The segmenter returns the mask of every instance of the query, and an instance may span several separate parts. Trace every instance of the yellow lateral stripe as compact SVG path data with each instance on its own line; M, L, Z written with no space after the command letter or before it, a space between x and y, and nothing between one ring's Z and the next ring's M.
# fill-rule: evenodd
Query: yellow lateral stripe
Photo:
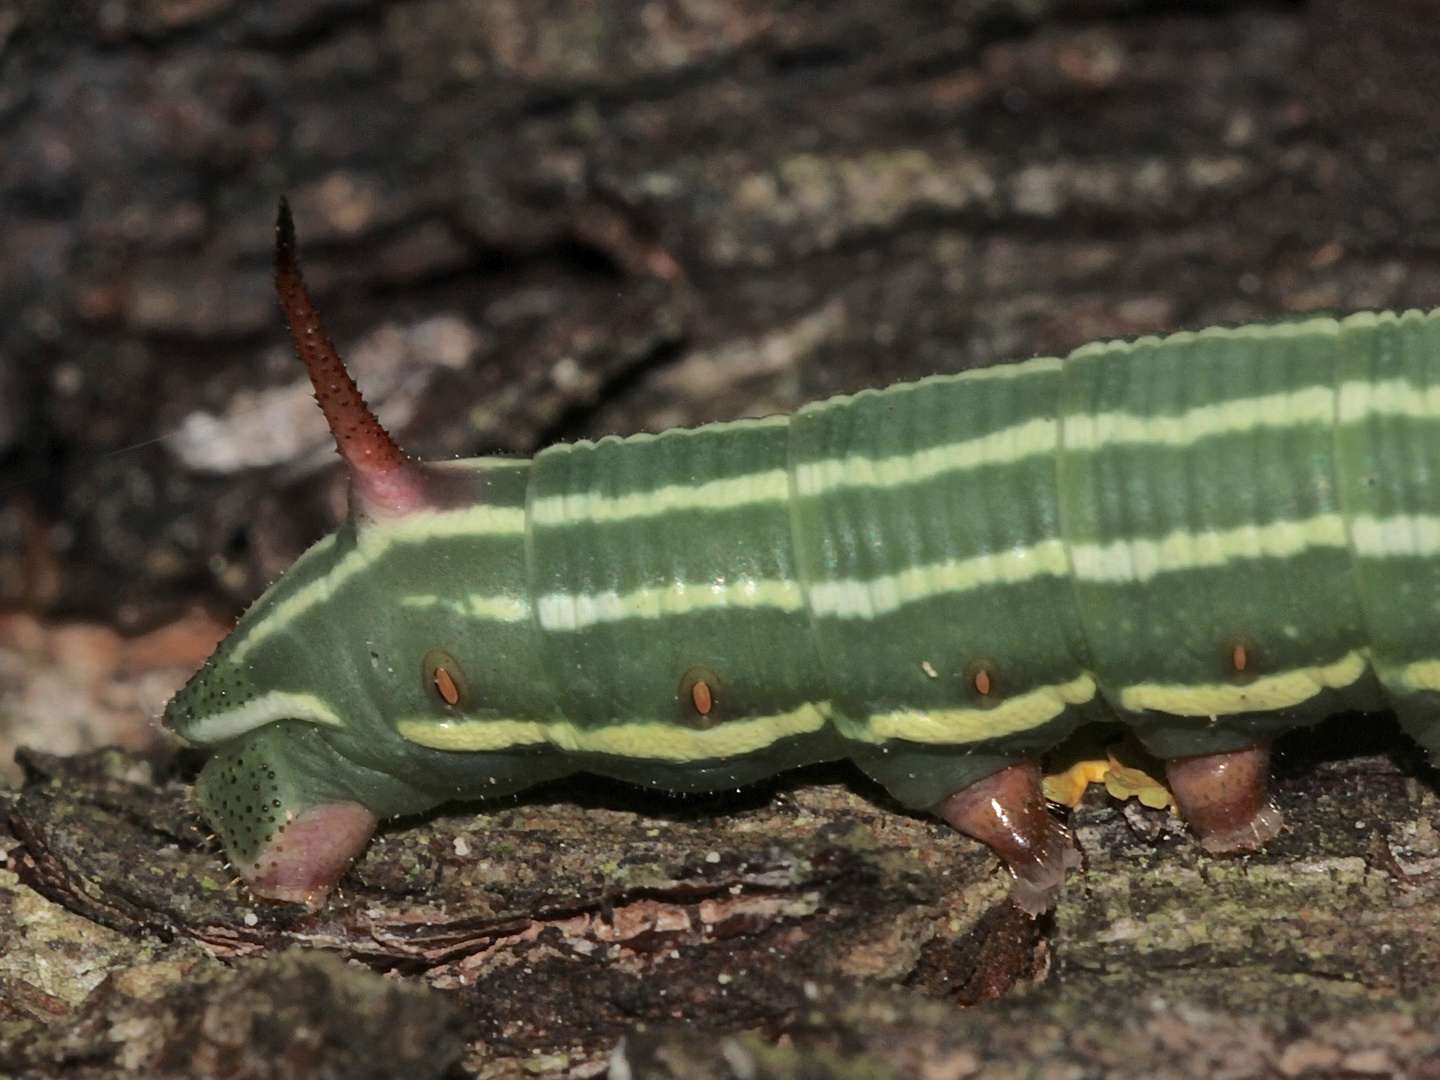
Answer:
M836 724L842 735L871 742L899 739L928 744L950 745L977 742L1035 728L1060 715L1066 707L1090 701L1096 695L1096 683L1090 675L1083 674L1070 682L1038 688L1005 700L992 708L904 709L872 715L861 725Z
M290 625L293 620L330 596L344 583L361 572L395 545L422 543L438 538L465 536L523 536L525 529L524 508L486 504L455 511L422 512L397 521L368 524L359 529L355 548L334 565L328 573L307 584L277 604L236 643L230 659L240 663L252 648Z
M813 583L806 592L812 612L817 616L868 619L894 611L906 604L941 594L956 593L994 584L1013 584L1045 575L1063 575L1068 573L1069 565L1063 541L1052 539L1034 545L976 557L908 568L898 573L871 580L838 580Z
M1341 324L1331 316L1317 316L1307 319L1275 323L1258 323L1232 327L1214 326L1197 331L1182 331L1166 335L1147 335L1131 340L1108 340L1089 343L1076 349L1069 354L1070 359L1113 353L1128 353L1144 348L1185 344L1218 337L1236 340L1280 340L1314 336L1320 334L1333 335L1337 333Z
M964 471L987 465L1012 463L1041 454L1053 453L1057 444L1058 427L1053 417L1027 421L974 439L931 447L911 454L875 459L858 456L801 463L795 466L795 491L798 496L815 496L842 487L884 487L922 482L944 473Z
M1331 513L1299 521L1285 521L1262 525L1245 525L1226 530L1195 532L1177 531L1159 540L1121 540L1106 544L1078 544L1071 547L1071 561L1077 580L1116 583L1145 581L1161 573L1223 565L1234 560L1293 556L1312 547L1348 547L1349 539L1342 515Z
M1154 710L1180 716L1214 716L1273 710L1293 706L1308 700L1327 688L1339 688L1355 683L1366 670L1367 660L1362 651L1354 650L1329 665L1301 668L1261 677L1245 685L1218 683L1194 685L1147 683L1123 688L1119 694L1122 707L1131 711Z
M545 497L535 500L530 509L532 522L544 526L559 526L595 522L610 522L657 516L676 510L704 509L726 510L759 503L786 503L789 497L789 481L785 469L776 469L735 476L693 485L669 484L656 489L611 496L583 492Z
M424 595L416 594L402 596L399 601L401 607L415 608L442 607L459 616L497 622L519 622L530 618L530 609L522 598L506 594L490 595L474 593L456 598L444 597L431 594Z
M546 722L508 719L451 721L407 718L396 723L400 736L419 745L447 751L501 751L517 747L549 744L565 752L609 754L621 757L686 762L739 755L761 750L784 738L817 732L830 720L829 702L807 703L786 713L730 721L706 730L695 729L673 721L632 721L587 728L566 721Z
M277 720L290 719L309 721L336 727L344 727L342 719L319 698L310 694L272 691L236 709L209 715L184 726L179 732L185 739L203 745L215 745Z
M1426 660L1413 662L1404 666L1399 673L1399 682L1407 688L1414 690L1440 690L1440 660Z
M1198 407L1177 415L1144 416L1121 412L1111 412L1092 415L1068 415L1064 419L1061 443L1064 451L1088 451L1119 444L1155 444L1179 447L1188 446L1204 438L1265 428L1278 428L1333 422L1336 414L1336 393L1330 386L1313 386L1300 390L1238 399Z
M643 588L623 595L613 592L594 594L553 593L540 598L535 608L541 628L551 631L574 631L601 623L638 618L651 619L723 608L757 609L768 608L783 611L800 611L806 604L798 582L785 579L756 579L743 577L728 581L694 584L675 582L659 588Z

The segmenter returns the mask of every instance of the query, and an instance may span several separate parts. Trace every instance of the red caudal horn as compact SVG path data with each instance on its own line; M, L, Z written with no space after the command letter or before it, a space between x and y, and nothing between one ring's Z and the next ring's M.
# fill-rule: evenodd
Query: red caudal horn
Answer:
M287 199L280 198L276 227L275 271L276 287L299 356L306 367L318 401L351 477L352 508L363 518L378 520L401 518L432 505L427 496L423 466L408 459L370 410L327 335L306 288L297 260L295 230Z

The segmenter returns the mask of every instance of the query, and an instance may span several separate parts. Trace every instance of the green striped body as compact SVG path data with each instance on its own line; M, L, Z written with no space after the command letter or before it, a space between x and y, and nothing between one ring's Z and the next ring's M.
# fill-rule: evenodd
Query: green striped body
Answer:
M803 762L850 756L908 806L925 807L997 768L1051 746L1082 720L1120 715L1163 757L1239 748L1343 708L1393 706L1427 748L1440 748L1440 315L1410 313L1325 317L1087 346L1062 359L1045 358L811 404L794 415L549 448L530 461L479 459L446 465L476 489L476 506L344 529L307 553L251 610L202 673L169 705L167 724L231 762L263 732L327 792L347 792L384 817L458 798L500 794L579 769L680 791L728 788ZM464 700L449 706L426 673L437 649L463 673ZM201 798L231 848L244 848L243 823L212 790ZM703 715L687 690L699 677L714 694Z

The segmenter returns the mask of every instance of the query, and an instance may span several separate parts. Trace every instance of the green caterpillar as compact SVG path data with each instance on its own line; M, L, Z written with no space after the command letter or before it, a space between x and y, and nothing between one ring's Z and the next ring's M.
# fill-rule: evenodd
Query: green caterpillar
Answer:
M1265 790L1269 740L1338 710L1393 708L1419 743L1440 749L1440 311L1325 316L1087 345L1071 353L830 399L785 416L551 447L529 460L483 458L426 465L406 460L367 410L321 329L295 263L293 226L281 203L276 278L295 338L352 477L352 515L266 592L165 713L169 727L215 752L196 784L197 800L245 881L258 896L320 904L382 818L428 809L446 800L501 795L580 770L679 792L732 788L802 763L849 757L908 807L927 808L993 846L1016 874L1015 899L1031 913L1045 909L1073 856L1066 833L1046 812L1033 759L1085 720L1121 718L1163 759L1180 808L1213 851L1253 849L1280 827Z

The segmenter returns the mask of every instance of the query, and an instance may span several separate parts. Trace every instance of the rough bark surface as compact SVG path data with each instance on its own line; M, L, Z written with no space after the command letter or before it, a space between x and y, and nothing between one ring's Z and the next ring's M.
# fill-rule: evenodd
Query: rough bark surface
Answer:
M420 456L532 450L554 440L785 410L817 396L1139 333L1316 309L1439 304L1440 16L1420 1L1174 4L1124 0L505 0L113 0L52 4L22 0L0 16L0 436L0 605L23 608L0 632L0 735L70 751L111 730L142 751L137 677L178 668L204 630L124 648L93 628L51 633L29 616L81 616L139 632L200 602L231 616L335 518L343 495L318 418L286 346L269 284L270 221L282 190L295 206L307 274L336 339L405 446ZM1258 857L1209 859L1165 813L1088 796L1073 818L1087 865L1047 922L1017 916L986 853L931 822L900 813L853 773L819 768L735 797L664 802L596 782L557 785L514 802L388 826L323 913L256 903L233 885L185 799L192 762L160 752L24 757L25 784L4 796L10 829L0 881L0 1073L31 1076L597 1076L884 1076L1438 1076L1440 811L1431 777L1384 725L1350 716L1278 757L1288 831Z
M229 1046L251 1059L257 1077L320 1061L331 1075L553 1074L595 1076L618 1053L632 1076L883 1074L964 1077L997 1063L1140 1076L1183 1066L1182 1076L1340 1075L1365 1060L1411 1076L1440 1075L1439 1001L1440 801L1413 765L1379 755L1334 761L1314 734L1288 740L1277 795L1291 826L1266 852L1238 860L1207 857L1170 813L1112 800L1095 787L1072 816L1085 864L1050 917L1035 923L1007 903L1005 878L987 852L936 823L898 812L873 790L814 769L739 798L660 801L596 782L488 808L393 825L365 852L325 911L257 902L230 878L187 801L183 775L156 786L148 762L110 750L78 759L24 755L29 781L10 801L0 1001L6 1012L0 1066L56 1076L124 1075L226 1076L214 1058ZM383 1018L355 1034L356 1014Z

